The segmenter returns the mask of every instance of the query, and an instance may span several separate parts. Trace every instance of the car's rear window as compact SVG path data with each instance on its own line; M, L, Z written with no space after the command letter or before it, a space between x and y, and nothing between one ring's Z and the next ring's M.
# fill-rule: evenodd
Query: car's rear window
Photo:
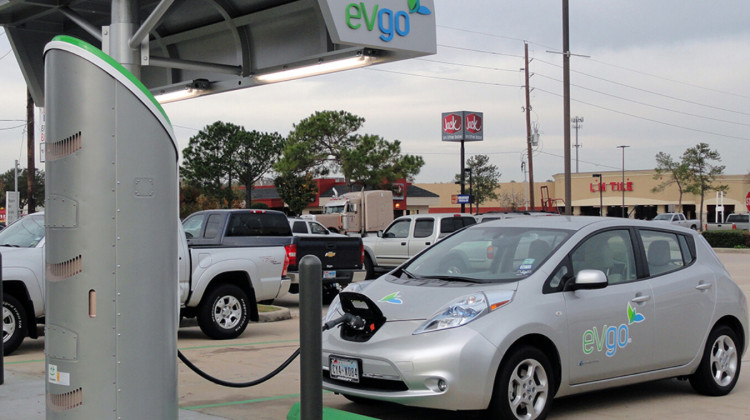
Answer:
M726 222L729 223L748 223L750 219L750 215L745 214L739 215L741 214L732 214L734 215L729 215Z
M226 236L290 236L292 235L288 220L283 214L260 212L255 212L251 213L238 213L232 214L229 223Z

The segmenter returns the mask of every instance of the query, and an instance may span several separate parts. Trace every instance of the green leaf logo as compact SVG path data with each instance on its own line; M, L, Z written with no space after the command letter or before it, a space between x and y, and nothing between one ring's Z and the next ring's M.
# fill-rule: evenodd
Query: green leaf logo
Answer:
M416 13L424 15L429 15L431 14L431 10L427 7L420 4L420 0L407 0L410 14L411 13Z
M381 302L384 302L394 304L402 304L403 302L400 295L400 292L394 292L380 299Z
M645 321L645 316L636 312L636 310L632 307L630 303L628 303L627 314L628 312L628 325L630 325L634 323L639 323Z

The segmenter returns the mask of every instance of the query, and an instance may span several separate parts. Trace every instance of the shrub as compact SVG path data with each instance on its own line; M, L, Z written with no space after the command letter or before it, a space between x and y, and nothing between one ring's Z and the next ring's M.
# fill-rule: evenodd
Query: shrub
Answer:
M750 235L747 231L731 230L725 231L706 231L702 233L704 237L713 248L727 248L746 247L750 246Z

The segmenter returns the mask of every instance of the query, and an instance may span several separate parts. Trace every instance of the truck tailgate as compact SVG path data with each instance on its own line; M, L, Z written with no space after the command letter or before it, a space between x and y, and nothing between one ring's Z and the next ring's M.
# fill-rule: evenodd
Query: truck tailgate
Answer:
M362 268L361 254L362 252L362 243L361 238L340 236L332 237L325 237L302 236L294 238L297 246L297 264L305 255L315 255L320 259L323 270L358 270ZM297 265L290 265L289 271L297 271Z

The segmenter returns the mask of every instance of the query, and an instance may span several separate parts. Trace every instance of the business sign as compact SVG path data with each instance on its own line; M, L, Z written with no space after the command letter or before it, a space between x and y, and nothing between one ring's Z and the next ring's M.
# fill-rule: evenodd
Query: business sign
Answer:
M750 210L750 193L749 191L746 197L746 206L749 212Z
M458 194L457 197L457 203L460 204L469 204L470 202L470 196L465 194Z
M15 191L6 191L6 224L9 226L17 220L19 216L19 192Z
M442 141L483 141L483 113L466 111L458 111L456 112L442 113Z
M318 0L321 10L332 40L336 44L343 44L369 47L378 49L406 51L420 55L434 54L437 52L435 10L433 0L366 0L357 2L349 0Z

